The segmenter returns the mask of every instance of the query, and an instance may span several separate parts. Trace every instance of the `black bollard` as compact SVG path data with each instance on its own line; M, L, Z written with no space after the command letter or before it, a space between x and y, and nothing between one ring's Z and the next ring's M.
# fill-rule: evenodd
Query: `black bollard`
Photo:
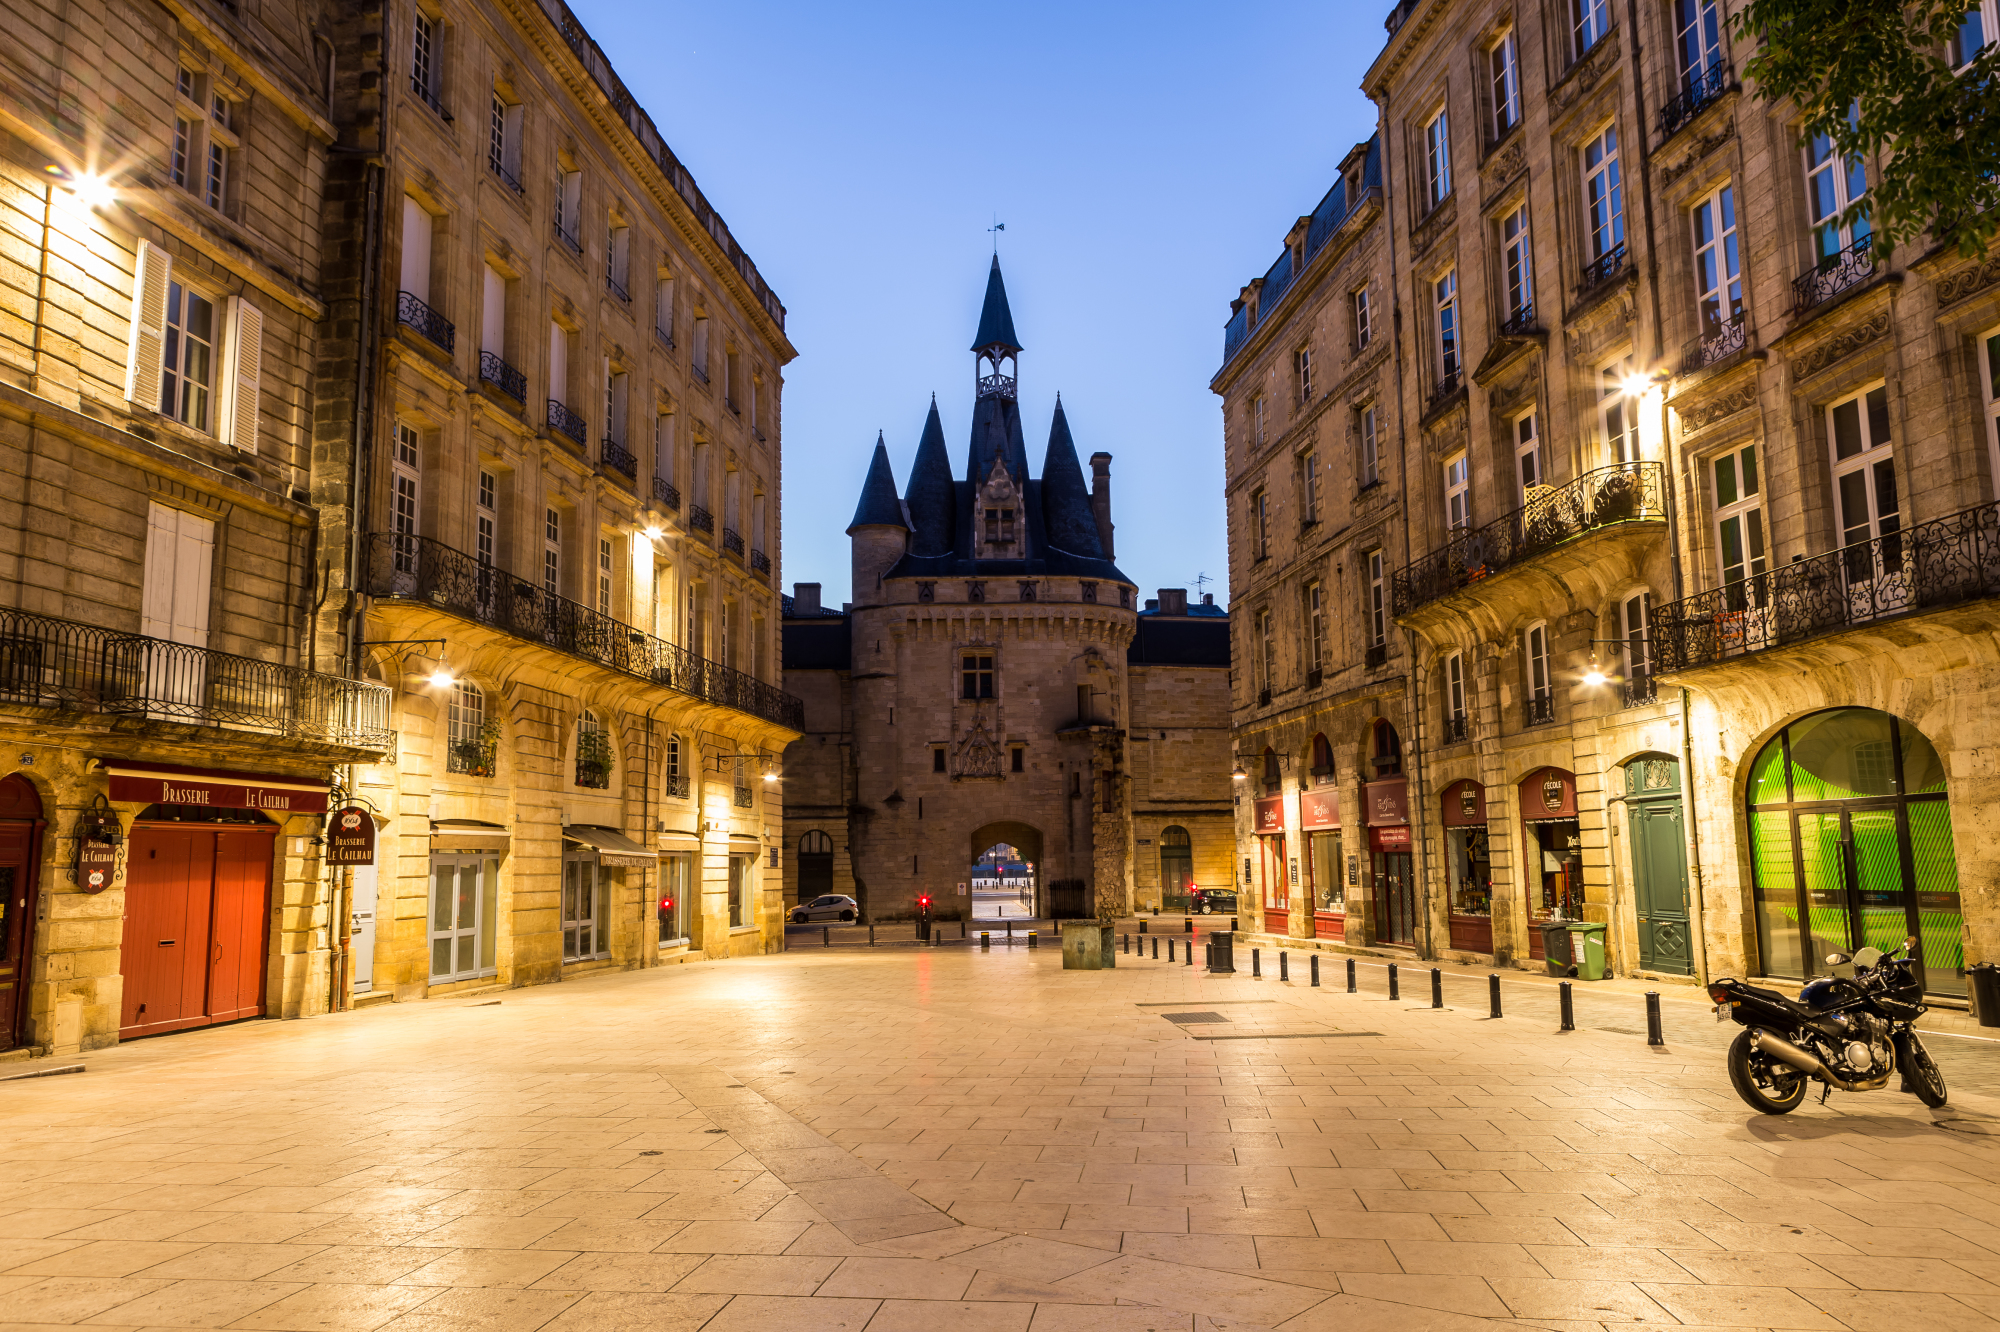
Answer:
M1388 976L1389 1000L1394 1001L1399 1000L1399 970L1397 964L1391 962L1387 968Z
M1431 1008L1440 1010L1443 1006L1442 999L1441 970L1434 967L1431 971Z
M1357 966L1354 959L1350 958L1346 961L1346 991L1351 994L1357 992Z
M1194 923L1191 916L1184 918L1184 933L1192 934L1194 931Z
M1131 937L1128 933L1121 936L1121 952L1129 955L1131 952Z
M1502 1017L1502 1007L1500 977L1496 973L1489 973L1489 988L1490 1016L1495 1019Z
M830 948L831 944L830 937L830 925L823 927L823 946Z
M1138 921L1140 935L1144 935L1148 933L1148 922L1143 918Z
M1191 966L1193 958L1193 940L1189 940L1184 950L1184 965Z
M1560 1015L1560 1031L1575 1031L1571 982L1565 980L1559 983Z
M1152 941L1152 960L1159 960L1160 954L1160 940L1159 936L1153 936Z
M1289 983L1288 954L1282 950L1278 953L1279 963L1279 978L1281 982Z
M964 939L968 937L967 931L968 927L966 919L962 916L960 920L961 928L961 938Z
M1013 929L1012 920L1006 921L1006 942L1010 947L1013 940Z
M1254 947L1251 951L1252 969L1252 979L1261 979L1261 950Z
M1662 1018L1658 991L1648 991L1645 996L1646 1002L1648 1042L1649 1047L1663 1047L1665 1043L1663 1037Z
M990 951L991 942L990 931L982 931L980 937L979 946L982 951Z
M1175 947L1176 941L1170 937L1167 941L1167 947L1168 951L1167 962L1172 963L1175 959Z
M875 932L875 925L871 922L869 926L869 944L871 947L876 945Z
M1321 985L1320 973L1320 956L1315 952L1310 959L1310 988L1316 988Z
M1212 939L1204 945L1204 969L1211 972L1215 970L1213 941Z
M1030 949L1034 949L1038 947L1038 931L1030 930L1027 937L1027 945Z

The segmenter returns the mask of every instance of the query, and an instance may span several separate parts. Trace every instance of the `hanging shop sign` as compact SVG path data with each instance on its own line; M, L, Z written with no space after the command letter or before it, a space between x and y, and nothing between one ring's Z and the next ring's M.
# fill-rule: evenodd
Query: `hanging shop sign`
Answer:
M1398 776L1364 784L1363 794L1365 820L1369 825L1408 824L1407 778Z
M1272 796L1258 799L1254 802L1255 833L1259 835L1282 834L1285 829L1283 796Z
M351 805L332 812L328 821L326 863L331 866L369 866L375 863L377 830L373 818L365 808Z
M99 842L85 841L79 843L76 876L77 883L84 893L95 894L111 886L115 878L119 857L118 845Z
M284 814L326 813L329 804L327 784L286 776L136 763L120 760L100 760L109 778L109 799L113 802L182 805L248 809Z
M1334 829L1340 827L1340 810L1337 790L1300 792L1301 824L1303 830Z

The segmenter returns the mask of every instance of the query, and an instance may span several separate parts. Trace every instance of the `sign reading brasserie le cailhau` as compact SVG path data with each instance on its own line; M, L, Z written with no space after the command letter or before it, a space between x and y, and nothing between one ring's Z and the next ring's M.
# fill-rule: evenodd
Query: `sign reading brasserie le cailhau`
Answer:
M331 813L328 821L326 863L331 866L366 866L375 864L376 828L373 818L364 808L348 805Z

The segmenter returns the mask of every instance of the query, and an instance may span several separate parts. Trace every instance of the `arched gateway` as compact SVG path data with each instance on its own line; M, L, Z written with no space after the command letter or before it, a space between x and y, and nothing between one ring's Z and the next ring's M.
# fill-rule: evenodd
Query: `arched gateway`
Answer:
M996 821L976 829L968 838L971 893L970 915L977 920L1031 917L1039 913L1043 840L1039 829L1017 821Z

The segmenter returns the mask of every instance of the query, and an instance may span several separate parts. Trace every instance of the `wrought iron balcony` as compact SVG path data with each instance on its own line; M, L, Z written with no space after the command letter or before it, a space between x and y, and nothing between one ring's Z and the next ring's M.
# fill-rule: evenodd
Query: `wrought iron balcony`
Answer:
M570 410L561 402L553 398L548 401L548 424L549 428L569 438L581 447L587 440L587 424L583 418Z
M1714 364L1742 350L1746 345L1747 321L1739 311L1727 322L1712 328L1702 336L1689 343L1684 351L1680 367L1680 374L1688 375Z
M1636 461L1595 469L1483 527L1454 533L1444 546L1395 574L1393 582L1394 609L1398 616L1540 556L1562 544L1602 528L1633 521L1664 521L1664 492L1661 463Z
M1663 142L1677 133L1709 106L1716 102L1729 90L1731 74L1729 66L1718 64L1704 71L1692 72L1686 77L1684 89L1660 108L1659 119Z
M454 326L418 296L408 291L398 291L397 314L398 323L409 327L447 353L454 351L455 337Z
M1810 270L1793 281L1795 297L1794 313L1802 313L1823 302L1869 280L1875 275L1877 264L1872 234L1867 234L1831 255L1824 257Z
M1430 394L1426 409L1433 410L1448 401L1458 393L1463 383L1462 372L1457 368L1453 368L1440 375Z
M1378 668L1386 664L1388 657L1388 645L1384 643L1379 643L1368 646L1365 651L1364 660L1365 667L1369 669Z
M751 433L754 439L760 443L767 441L767 437L761 426L753 425L751 428Z
M770 569L770 561L768 556L764 551L752 548L749 553L749 564L752 571L769 577Z
M617 277L607 274L605 281L607 291L622 302L630 304L631 298L627 285Z
M665 798L686 799L690 793L690 779L687 773L669 773L664 777L662 790Z
M0 609L0 704L99 714L224 729L356 749L386 751L393 745L388 687L94 625Z
M1462 742L1467 739L1469 730L1469 719L1464 715L1448 715L1442 719L1440 735L1441 743L1449 744Z
M565 229L561 221L557 220L554 228L557 237L573 255L581 257L582 247L578 237Z
M725 408L734 415L740 415L740 408L731 396L725 392L724 399Z
M542 645L642 680L795 729L803 725L803 702L779 689L557 595L431 539L380 533L367 537L363 590L375 597L421 605L488 626L526 642ZM355 689L380 691L382 747L387 745L388 691L385 687L334 681Z
M524 373L505 362L498 354L482 351L480 358L480 376L482 381L491 384L501 392L524 404L527 391L527 381Z
M1579 290L1589 291L1615 279L1625 271L1628 257L1627 247L1621 242L1585 266Z
M1628 708L1649 705L1657 700L1657 685L1654 677L1646 668L1631 672L1620 684L1620 695L1622 706Z
M411 78L411 92L423 102L446 123L453 123L455 118L444 106L433 90L413 74Z
M497 771L497 742L474 737L451 740L447 752L447 769L449 773L488 778L495 776Z
M714 520L712 514L702 506L696 505L691 505L689 511L689 524L692 529L703 533L712 534L714 530Z
M690 371L701 383L706 384L711 380L703 360L698 358L690 362Z
M669 510L678 511L681 507L681 496L677 488L663 478L655 476L652 482L653 497Z
M488 169L516 194L520 195L525 193L523 184L507 167L501 158L496 154L489 154Z
M654 331L658 340L670 351L676 349L676 342L670 329L656 325Z
M725 526L722 532L722 547L724 551L735 555L740 559L744 556L745 546L743 539L739 533Z
M2000 595L2000 505L1986 504L1887 535L1784 565L1772 571L1654 608L1650 619L1655 670L1665 675L1922 611Z
M752 787L747 785L735 785L734 790L734 805L739 808L751 808L754 800L754 791Z
M611 438L607 437L602 440L601 451L602 463L630 479L636 479L637 458L619 442Z
M1555 704L1553 695L1530 696L1523 702L1523 726L1532 727L1551 724L1555 721Z
M1499 326L1497 331L1500 337L1523 337L1540 331L1536 319L1536 312L1532 301L1514 309Z

